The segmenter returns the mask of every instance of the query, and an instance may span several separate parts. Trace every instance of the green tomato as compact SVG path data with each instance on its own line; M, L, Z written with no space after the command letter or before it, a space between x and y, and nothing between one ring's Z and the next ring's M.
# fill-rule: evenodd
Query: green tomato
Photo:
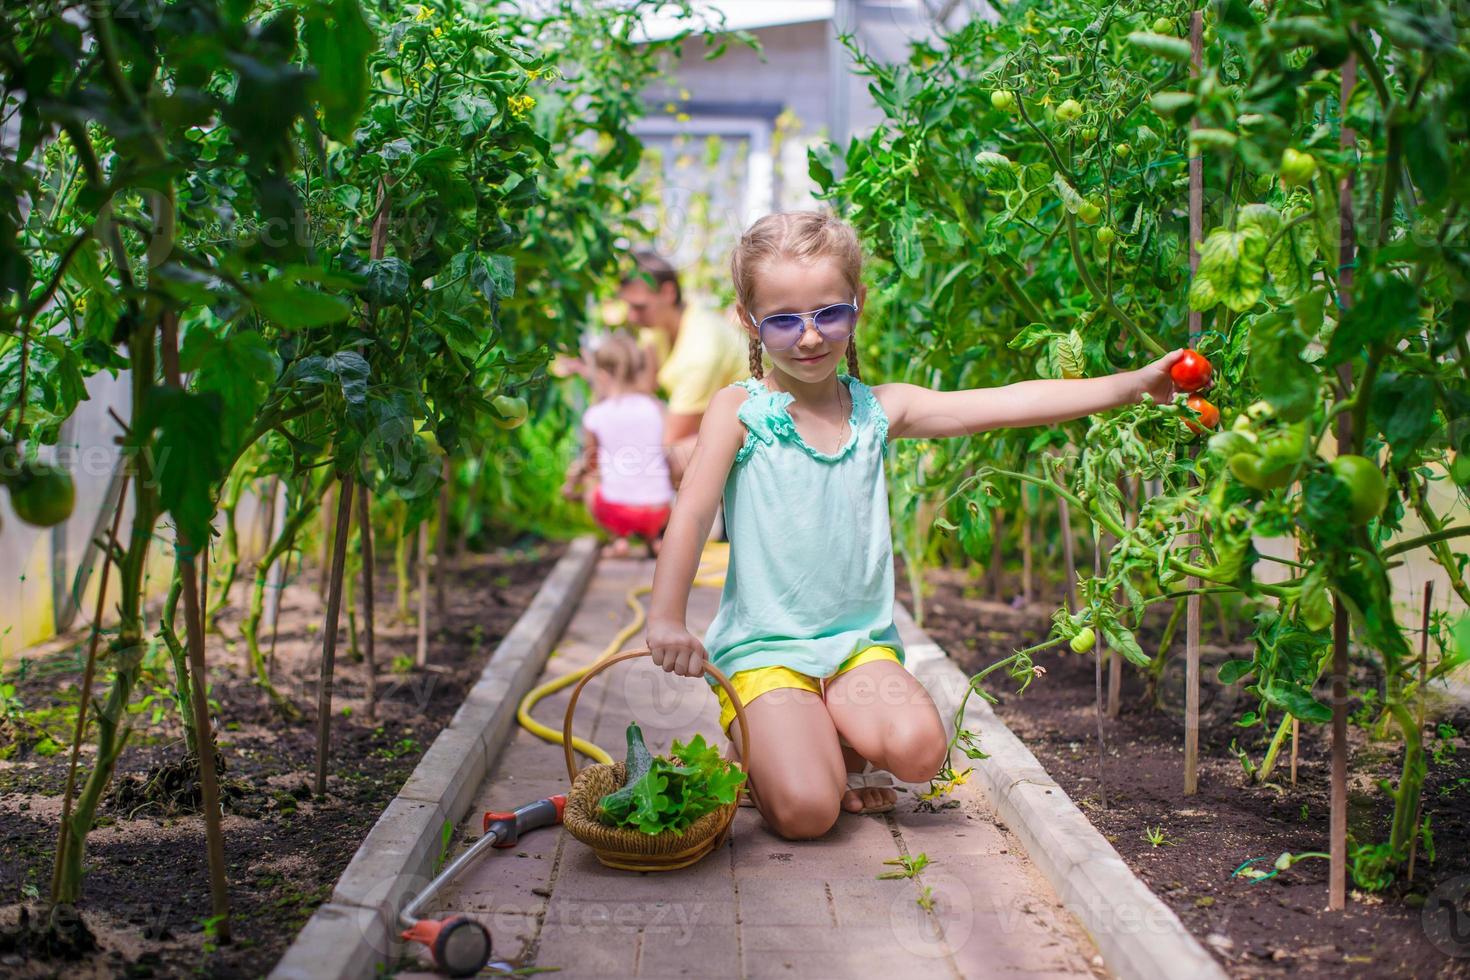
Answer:
M497 427L508 430L513 429L524 423L528 415L528 408L526 400L518 396L499 395L492 399L492 405L496 414L492 416L492 421Z
M1086 127L1079 131L1079 138L1085 143L1090 143L1097 139L1098 132L1095 127Z
M1360 455L1347 454L1337 458L1330 463L1335 476L1348 487L1350 498L1350 517L1354 524L1364 524L1382 512L1387 499L1387 486L1382 473L1374 462Z
M1112 245L1116 239L1116 234L1113 229L1109 226L1104 225L1096 231L1095 237L1098 244L1106 248Z
M1164 35L1174 35L1174 24L1171 19L1164 17L1159 17L1154 20L1152 26L1153 33Z
M1096 222L1101 215L1101 208L1096 204L1090 201L1085 200L1078 206L1077 215L1082 221L1089 224Z
M1096 639L1095 630L1090 627L1085 627L1069 641L1069 647L1074 653L1081 654L1086 653L1094 647Z
M1308 433L1306 424L1300 423L1270 432L1260 438L1260 450L1263 456L1270 460L1283 460L1294 464L1302 458L1307 448L1308 440Z
M1255 455L1257 451L1253 440L1238 432L1230 430L1214 433L1209 439L1208 448L1211 453L1227 461L1237 453L1244 453Z
M1055 114L1057 120L1065 124L1073 123L1082 116L1083 112L1082 106L1075 100L1070 98L1065 100L1057 106Z
M1238 452L1230 457L1227 465L1232 475L1243 484L1255 490L1262 491L1281 488L1291 482L1293 467L1289 465L1270 466L1263 457L1251 452Z
M1012 91L1000 89L992 92L990 96L990 101L994 109L1004 112L1009 112L1014 109L1016 102L1015 96Z
M1127 160L1131 155L1131 147L1128 143L1124 142L1116 144L1113 148L1113 152L1116 157L1121 160Z
M1279 176L1285 185L1294 187L1310 184L1317 171L1317 162L1311 155L1288 147L1283 153L1279 169Z
M27 461L22 463L19 472L7 481L12 506L19 518L27 524L39 527L52 527L68 519L73 511L75 490L71 476L62 469L43 463Z

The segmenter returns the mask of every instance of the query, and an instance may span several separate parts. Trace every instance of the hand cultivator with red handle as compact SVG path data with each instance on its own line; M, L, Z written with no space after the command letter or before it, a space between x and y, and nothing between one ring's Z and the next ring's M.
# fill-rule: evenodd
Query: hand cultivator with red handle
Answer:
M559 794L520 807L512 812L487 811L484 816L484 835L432 880L400 913L400 922L406 928L401 935L404 940L419 942L428 948L437 967L452 976L470 976L479 972L490 958L492 945L489 930L470 916L454 914L438 919L419 919L418 912L444 885L453 880L491 848L507 848L515 845L522 834L534 829L561 824L567 796Z

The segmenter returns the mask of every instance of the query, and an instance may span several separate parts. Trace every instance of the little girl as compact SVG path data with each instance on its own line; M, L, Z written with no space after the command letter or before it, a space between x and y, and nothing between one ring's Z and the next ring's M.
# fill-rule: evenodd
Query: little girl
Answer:
M624 556L630 551L628 538L636 534L646 542L651 556L657 553L669 515L673 491L663 445L664 407L657 399L638 390L638 379L643 370L642 353L630 337L616 333L602 339L593 356L592 386L598 399L583 415L584 452L568 476L562 493L574 498L579 478L596 473L596 479L587 479L583 498L593 519L615 537L610 553Z
M666 671L702 677L706 658L727 675L744 703L750 726L749 790L752 802L777 834L794 839L820 837L841 812L883 812L895 804L890 773L907 782L922 783L936 776L948 749L944 724L923 686L908 672L893 618L894 572L883 460L888 439L952 437L1000 428L1052 424L1135 402L1147 393L1164 403L1175 395L1168 369L1182 352L1174 352L1136 371L1093 379L1025 381L1000 388L945 392L897 382L869 388L859 380L854 333L865 298L859 242L850 226L820 212L784 212L761 218L739 239L731 263L739 317L749 336L752 378L718 391L706 413L655 571L646 636L654 661ZM684 625L691 581L716 508L722 499L731 551L719 610L702 643ZM722 728L738 746L733 707L718 687ZM763 377L761 350L769 357L771 372Z

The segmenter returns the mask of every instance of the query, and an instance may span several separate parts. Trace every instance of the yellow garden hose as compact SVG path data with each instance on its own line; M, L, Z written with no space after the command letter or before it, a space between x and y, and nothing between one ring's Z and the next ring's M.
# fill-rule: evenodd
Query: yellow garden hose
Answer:
M626 602L633 613L633 619L620 630L593 662L533 688L519 702L517 718L522 727L543 740L559 745L563 744L563 730L542 725L531 716L531 709L542 699L576 682L603 661L622 651L624 644L646 623L646 613L638 598L651 592L652 586L648 584L631 588L626 594ZM728 542L708 542L703 549L700 566L691 584L702 587L723 587L724 571L728 564ZM601 764L611 764L613 760L604 750L587 740L573 735L573 748Z

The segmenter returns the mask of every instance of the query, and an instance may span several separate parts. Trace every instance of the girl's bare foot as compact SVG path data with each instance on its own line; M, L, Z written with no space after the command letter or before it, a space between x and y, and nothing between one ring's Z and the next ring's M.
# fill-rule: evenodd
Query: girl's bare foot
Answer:
M891 788L865 787L861 789L850 789L845 792L842 801L842 808L848 812L856 813L868 808L886 807L895 804L897 799L896 791ZM841 748L848 773L862 773L868 762L851 747L845 745Z
M626 537L621 537L614 540L608 549L608 553L614 557L627 557L630 552L630 544Z

